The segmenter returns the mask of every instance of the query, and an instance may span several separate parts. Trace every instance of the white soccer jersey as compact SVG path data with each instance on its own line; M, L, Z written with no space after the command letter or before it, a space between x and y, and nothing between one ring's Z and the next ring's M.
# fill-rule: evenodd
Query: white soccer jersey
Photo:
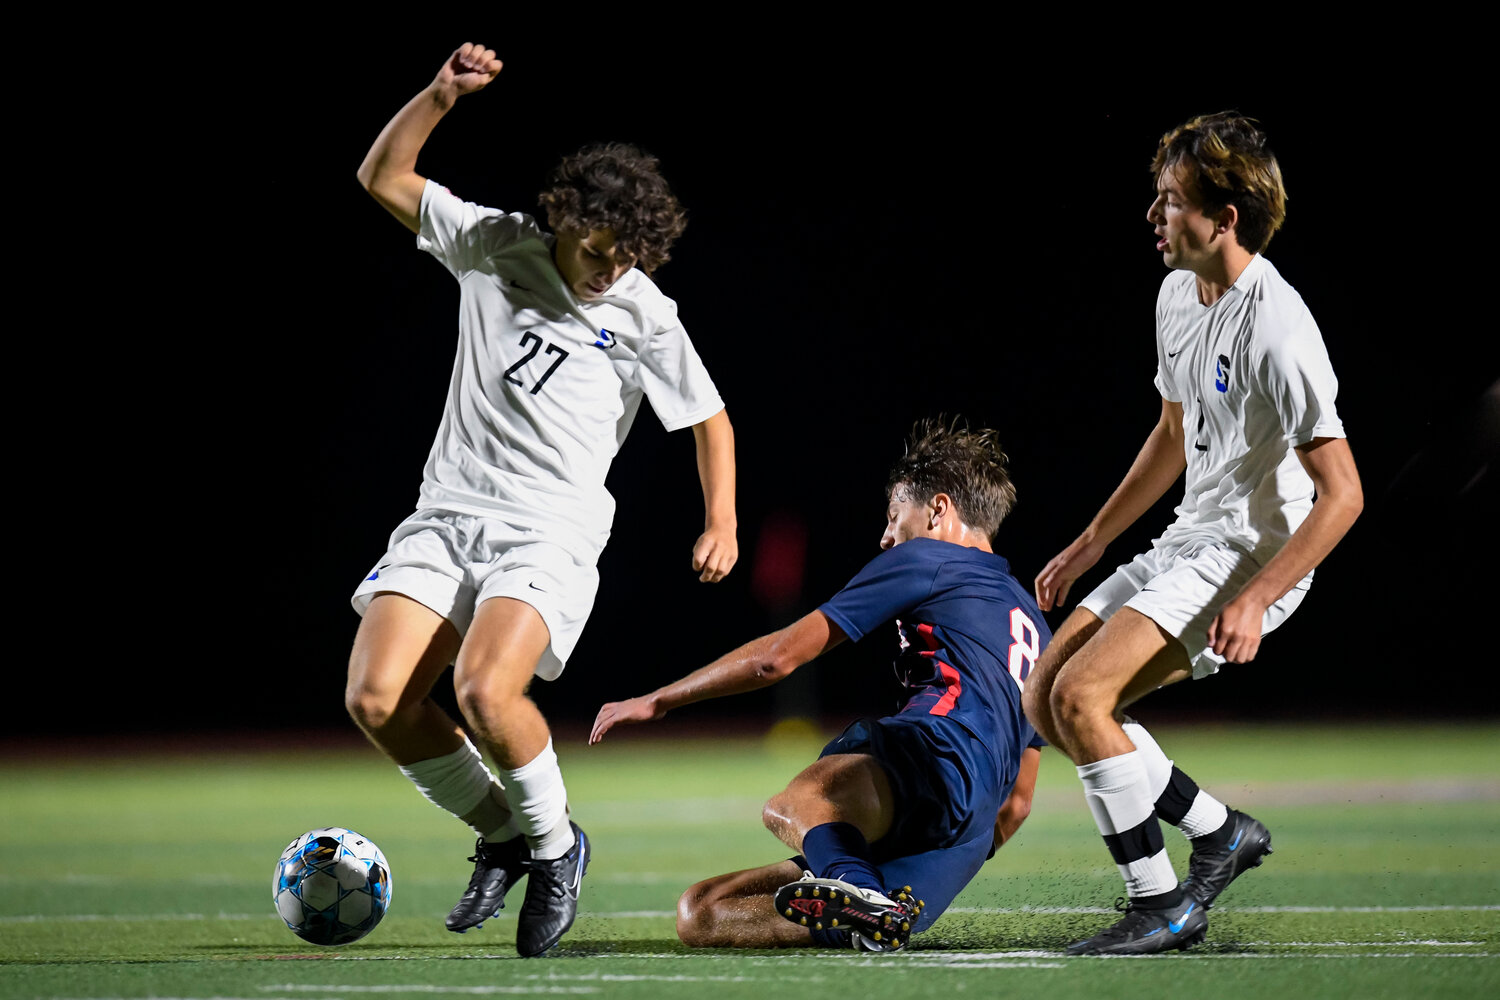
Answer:
M1200 304L1194 273L1174 270L1163 283L1157 300L1157 388L1165 399L1183 404L1186 464L1186 491L1175 521L1159 542L1169 547L1201 541L1230 543L1263 563L1282 547L1310 511L1315 487L1292 449L1319 437L1345 436L1334 406L1337 384L1321 335L1303 300L1264 257L1256 255L1224 296L1209 308Z
M502 519L518 527L536 527L593 562L609 536L615 502L605 487L606 474L633 421L643 393L668 431L694 425L723 410L723 401L677 318L676 307L638 268L628 271L602 298L582 303L567 287L551 259L552 238L527 215L504 213L463 201L429 179L421 197L419 248L432 254L460 281L458 349L443 416L425 467L418 506Z

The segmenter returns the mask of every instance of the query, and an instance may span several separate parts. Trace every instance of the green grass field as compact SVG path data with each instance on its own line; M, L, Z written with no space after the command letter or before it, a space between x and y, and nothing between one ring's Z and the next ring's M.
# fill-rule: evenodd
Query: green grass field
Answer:
M627 997L761 997L783 992L864 996L1235 997L1496 997L1500 989L1500 724L1438 726L1154 728L1164 747L1217 795L1265 820L1275 836L1275 856L1234 884L1214 909L1206 943L1184 954L1136 959L1064 959L1066 943L1111 921L1120 881L1090 821L1070 764L1047 750L1032 818L934 928L901 953L687 951L675 939L671 914L681 889L704 876L787 856L759 824L760 804L816 753L815 737L662 740L641 729L592 749L570 740L559 747L576 818L596 842L577 925L548 958L517 959L511 912L462 937L444 931L441 920L467 880L471 843L463 827L426 803L371 750L355 745L274 754L224 750L207 740L198 753L56 758L13 750L0 760L0 997L315 999L364 996L599 995ZM330 825L353 827L381 845L393 868L393 909L371 936L341 949L319 950L287 932L271 906L271 873L282 846L306 829ZM1186 842L1168 829L1168 847L1182 870Z

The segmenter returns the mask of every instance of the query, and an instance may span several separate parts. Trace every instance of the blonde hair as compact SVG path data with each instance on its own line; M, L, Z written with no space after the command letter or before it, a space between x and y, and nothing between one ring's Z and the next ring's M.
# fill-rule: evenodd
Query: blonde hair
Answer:
M1284 221L1287 196L1278 163L1256 121L1231 111L1196 117L1163 135L1150 168L1157 178L1167 169L1185 168L1184 179L1205 211L1213 213L1233 204L1239 214L1234 233L1240 245L1255 254L1263 251Z

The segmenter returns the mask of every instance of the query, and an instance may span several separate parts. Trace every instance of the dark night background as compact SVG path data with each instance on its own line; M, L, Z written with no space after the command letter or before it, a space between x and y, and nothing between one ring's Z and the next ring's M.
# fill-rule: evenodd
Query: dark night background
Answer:
M658 155L692 222L657 281L672 298L727 403L738 436L740 565L722 585L699 585L687 562L703 517L690 432L667 435L645 406L610 475L618 509L593 616L564 676L533 693L561 730L590 721L600 702L646 691L819 604L874 554L883 526L883 478L914 418L942 411L1001 429L1021 498L996 543L1024 582L1080 530L1117 484L1156 418L1152 306L1164 272L1144 216L1153 185L1146 168L1160 134L1190 115L1233 107L1262 120L1280 157L1290 196L1288 221L1266 253L1311 306L1340 379L1339 409L1364 480L1366 513L1320 570L1309 599L1250 664L1153 696L1151 712L1217 719L1493 715L1493 703L1475 695L1496 665L1473 623L1493 613L1497 350L1493 323L1470 320L1490 262L1476 257L1486 197L1433 150L1468 114L1462 88L1398 85L1374 62L1319 80L1215 73L1216 83L1146 87L1141 65L1027 51L1024 43L913 39L899 51L831 41L767 50L746 39L701 40L655 62L624 66L605 49L554 44L538 34L456 25L330 53L321 42L284 43L141 132L106 111L101 130L150 150L154 190L121 254L131 277L118 292L140 316L132 347L110 346L95 377L120 393L86 477L98 502L75 508L79 564L94 567L92 587L61 576L43 623L62 643L58 656L24 672L10 735L350 731L340 692L356 620L347 598L413 504L452 368L458 296L454 280L356 186L354 171L381 126L468 36L495 46L507 66L486 92L463 99L427 145L418 169L469 200L526 213L556 159L591 140L632 140ZM757 722L783 707L818 712L831 724L891 707L887 636L877 636L802 671L800 687L686 708L683 720ZM759 541L768 523L802 525L808 545L803 588L769 603L752 587ZM1074 587L1074 601L1167 525L1171 494ZM60 676L77 695L53 697Z

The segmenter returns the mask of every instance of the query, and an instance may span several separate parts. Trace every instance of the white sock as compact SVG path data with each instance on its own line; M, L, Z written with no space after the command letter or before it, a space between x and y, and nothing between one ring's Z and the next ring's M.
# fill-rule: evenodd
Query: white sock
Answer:
M1215 832L1224 826L1227 819L1227 806L1200 788L1188 812L1178 826L1187 837L1192 838Z
M566 791L551 738L543 750L531 761L519 768L503 772L506 797L521 832L525 835L533 857L545 860L559 858L573 846L575 838L570 825Z
M493 842L511 839L519 833L500 783L485 764L479 751L466 737L463 745L451 754L400 766L402 772L430 802L461 819L486 841Z
M1140 753L1147 770L1153 802L1160 797L1170 781L1174 762L1166 756L1149 732L1136 721L1125 721L1122 728ZM1218 830L1227 819L1227 806L1199 787L1187 812L1176 825L1186 837L1193 838Z
M1159 798L1170 780L1173 761L1167 758L1155 740L1147 730L1137 722L1127 720L1122 727L1127 736L1140 754L1142 763L1146 770L1149 783L1149 793L1153 803Z
M1160 829L1154 814L1154 797L1150 795L1148 775L1139 751L1132 752L1076 767L1084 786L1085 797L1099 829L1108 842L1118 834L1133 841L1139 838L1139 828L1155 825L1156 839L1160 840ZM1152 896L1170 891L1179 883L1164 847L1145 857L1127 858L1116 862L1130 897Z

